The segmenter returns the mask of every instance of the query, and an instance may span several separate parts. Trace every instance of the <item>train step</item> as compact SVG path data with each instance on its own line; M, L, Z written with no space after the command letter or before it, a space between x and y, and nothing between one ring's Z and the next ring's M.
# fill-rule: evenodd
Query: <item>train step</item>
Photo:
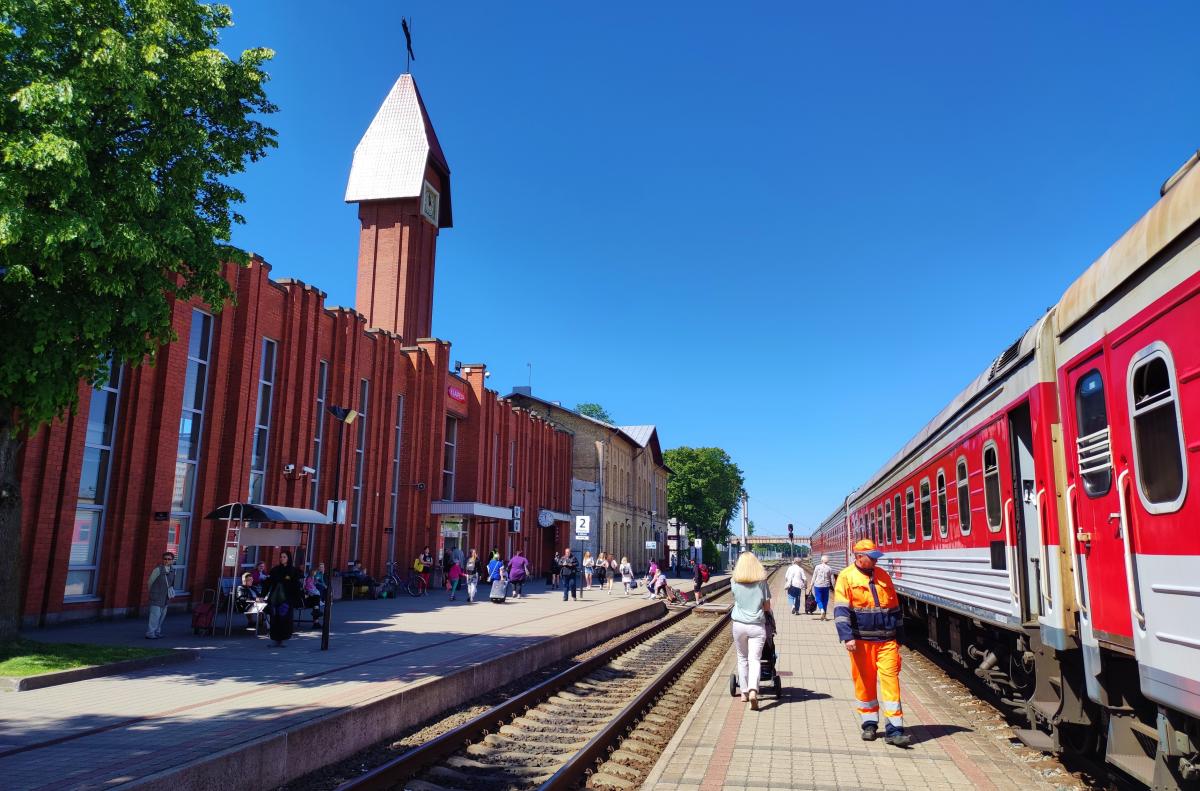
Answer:
M1027 747L1048 752L1054 751L1055 747L1053 738L1048 734L1042 731L1033 729L1019 729L1015 731L1017 736Z

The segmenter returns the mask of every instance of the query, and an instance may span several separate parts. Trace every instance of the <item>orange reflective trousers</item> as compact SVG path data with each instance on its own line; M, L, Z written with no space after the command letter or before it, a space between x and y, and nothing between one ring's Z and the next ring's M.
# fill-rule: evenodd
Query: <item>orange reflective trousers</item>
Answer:
M863 724L879 722L880 700L889 724L897 728L903 728L903 714L901 704L899 680L901 661L898 644L895 640L876 642L857 640L855 649L850 653L857 708Z

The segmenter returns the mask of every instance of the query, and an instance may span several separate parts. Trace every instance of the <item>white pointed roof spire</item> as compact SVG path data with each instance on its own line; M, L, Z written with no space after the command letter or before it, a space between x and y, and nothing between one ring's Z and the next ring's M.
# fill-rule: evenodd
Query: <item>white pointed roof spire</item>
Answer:
M450 227L449 168L412 75L405 72L397 79L356 148L345 194L345 202L417 198L421 196L427 164L438 171L442 179L440 227Z

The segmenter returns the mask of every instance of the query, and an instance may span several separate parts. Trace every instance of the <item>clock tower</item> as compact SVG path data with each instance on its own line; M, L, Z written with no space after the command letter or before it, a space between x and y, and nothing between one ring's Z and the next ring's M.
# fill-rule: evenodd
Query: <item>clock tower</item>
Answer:
M396 81L355 150L344 200L359 204L360 234L355 308L366 317L368 326L398 334L408 346L431 334L436 241L440 227L452 227L449 168L412 75L405 72Z

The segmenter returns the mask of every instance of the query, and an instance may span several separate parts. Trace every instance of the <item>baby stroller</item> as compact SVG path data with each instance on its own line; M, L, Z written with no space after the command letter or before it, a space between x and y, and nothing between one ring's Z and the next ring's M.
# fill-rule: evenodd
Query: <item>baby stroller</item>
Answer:
M772 612L768 611L765 615L766 637L760 661L759 694L766 694L770 685L770 692L777 698L781 697L782 687L781 678L776 669L777 655L774 638L776 631L775 619ZM737 671L730 674L730 696L737 696L739 692L739 685Z

